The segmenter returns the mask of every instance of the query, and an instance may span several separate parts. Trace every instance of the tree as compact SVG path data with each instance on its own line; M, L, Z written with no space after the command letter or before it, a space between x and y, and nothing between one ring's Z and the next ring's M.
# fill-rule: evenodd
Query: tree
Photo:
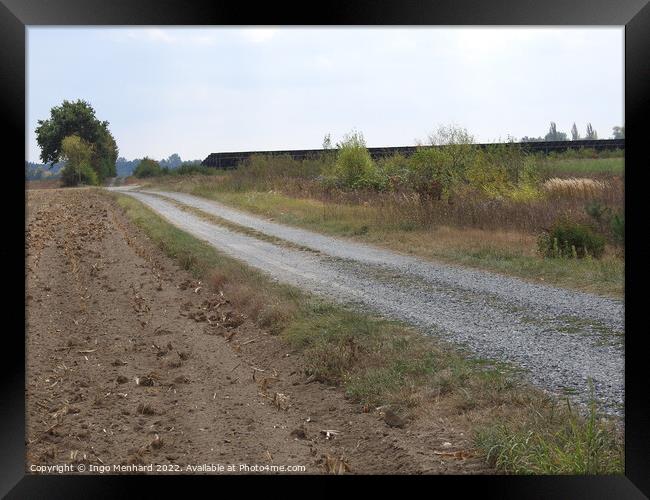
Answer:
M333 149L332 148L331 134L327 133L324 137L322 145L322 149L327 150Z
M474 143L474 137L464 128L453 125L446 126L442 125L434 132L428 136L430 146L431 145L443 145L447 146L452 145L469 145Z
M574 121L571 131L572 140L579 140L580 138L578 130L576 125Z
M183 163L181 158L178 153L174 153L171 155L166 159L161 160L160 163L161 167L165 167L170 169L174 169L178 167Z
M140 178L151 177L158 176L162 174L162 170L160 164L156 161L145 156L139 163L133 172L133 176Z
M93 185L97 184L98 179L96 173L92 167L91 162L93 155L93 146L76 135L72 135L64 138L61 145L61 155L66 163L61 175L62 181L65 186L75 186L81 184L88 184Z
M92 160L93 169L97 172L99 179L116 176L116 163L118 155L118 149L114 138L107 128L109 122L102 122L102 126L97 140L94 144L94 152Z
M589 124L588 122L586 132L586 136L585 138L589 140L595 140L599 137L597 137L597 133L593 128L590 122Z
M613 129L613 134L612 134L614 139L624 139L625 137L625 127L618 126L614 126Z
M50 112L50 120L38 120L38 126L35 131L37 136L37 142L41 150L41 158L43 162L53 164L62 158L62 142L67 137L75 135L92 146L91 166L99 180L116 175L115 164L118 154L118 149L114 138L108 128L109 123L105 121L99 121L95 115L95 111L89 103L83 100L71 101L64 100L60 106L53 107Z
M551 121L549 131L546 135L545 138L546 141L567 141L567 133L557 131L556 123Z

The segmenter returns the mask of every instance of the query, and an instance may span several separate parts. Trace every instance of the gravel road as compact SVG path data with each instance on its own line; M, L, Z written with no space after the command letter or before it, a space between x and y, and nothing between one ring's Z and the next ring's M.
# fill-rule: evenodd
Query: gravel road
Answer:
M276 279L342 302L370 309L387 317L403 320L445 340L461 345L480 357L509 362L526 370L531 382L555 393L573 395L574 400L585 403L589 397L588 379L592 379L595 393L604 410L612 414L622 414L624 395L624 306L622 301L528 282L497 274L428 261L365 245L282 225L232 209L216 202L181 193L134 191L115 188L141 201L172 223L230 255L266 272ZM182 210L160 196L191 206L229 221L310 249L301 250L272 243L222 227Z

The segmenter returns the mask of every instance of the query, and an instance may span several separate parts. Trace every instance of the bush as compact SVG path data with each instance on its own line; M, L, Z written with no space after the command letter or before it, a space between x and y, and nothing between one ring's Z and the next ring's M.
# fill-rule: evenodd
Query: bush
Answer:
M585 212L596 222L600 225L607 221L610 217L611 212L611 208L604 205L598 200L592 200L585 205Z
M523 202L535 200L540 197L539 187L539 174L534 159L526 156L521 148L514 144L489 145L485 150L476 152L473 160L466 171L466 179L471 186L480 190L491 198L509 198L514 201Z
M611 207L605 205L598 200L593 200L585 206L585 211L598 226L600 233L607 236L616 243L620 245L624 244L625 236L625 227L624 216L622 212L614 213Z
M187 175L196 174L209 175L215 173L215 169L210 167L204 166L199 163L187 162L183 162L181 165L174 169L169 169L168 173L172 175Z
M584 258L589 256L597 258L601 257L604 251L605 243L604 237L598 234L589 226L582 224L575 223L565 220L557 222L548 232L541 235L538 241L538 248L540 253L545 257L558 258Z
M98 178L96 173L91 166L90 163L83 163L76 166L72 164L68 164L61 170L61 181L64 186L91 185L98 185Z
M396 190L403 186L407 186L410 172L410 160L398 153L397 153L389 157L380 158L377 162L377 169L378 177L384 180L384 183L387 189Z
M473 162L479 150L474 143L474 138L466 129L452 125L447 126L439 126L435 132L429 135L429 144L433 146L444 146L444 149L447 154L447 160L450 164L450 168L458 177L463 178L467 169Z
M441 126L429 136L429 144L434 147L424 148L419 148L410 159L410 175L409 183L412 189L418 193L421 199L429 200L434 199L440 200L443 196L449 197L458 183L465 182L468 168L474 163L478 150L474 144L474 138L465 129L453 126Z
M625 238L625 224L624 217L623 213L616 213L611 219L610 225L612 233L616 242L620 244L624 244Z
M347 135L339 145L336 162L334 166L333 175L336 180L344 186L353 189L371 187L378 187L381 183L376 167L366 147L365 141L362 134L358 132L353 132Z
M484 152L479 152L474 161L469 167L466 172L466 179L471 187L479 190L491 198L502 198L509 188L509 180L508 173L504 165L498 163L494 164L488 154Z
M443 194L448 196L453 188L462 178L462 173L455 169L450 155L448 150L441 148L420 148L412 155L410 163L409 184L413 190L419 194L422 199L441 199Z
M159 163L156 161L145 156L140 162L134 170L133 175L138 178L142 178L153 177L162 175L162 170Z

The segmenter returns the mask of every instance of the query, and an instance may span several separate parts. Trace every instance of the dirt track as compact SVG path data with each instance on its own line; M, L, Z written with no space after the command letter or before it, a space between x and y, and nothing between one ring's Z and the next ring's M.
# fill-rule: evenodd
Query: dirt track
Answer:
M227 298L209 291L169 260L126 220L117 206L109 198L90 190L28 190L27 249L27 472L32 465L79 464L87 465L150 464L180 466L210 464L238 464L283 466L304 465L307 473L325 473L333 469L359 473L490 473L480 459L452 453L470 449L467 429L444 413L424 415L403 429L388 427L378 412L365 413L345 399L342 391L304 380L300 353L290 352L282 340L257 328L229 305ZM217 315L224 326L217 329L207 327L205 315ZM322 430L338 430L328 437Z

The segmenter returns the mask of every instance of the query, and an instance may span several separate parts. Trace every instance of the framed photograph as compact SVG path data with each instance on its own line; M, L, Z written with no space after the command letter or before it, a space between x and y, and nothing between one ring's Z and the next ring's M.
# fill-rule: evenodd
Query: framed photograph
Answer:
M644 369L641 272L644 247L630 243L643 223L642 121L648 113L650 8L644 0L545 2L350 2L313 11L292 6L217 3L2 0L2 88L7 119L6 146L13 156L4 171L13 184L2 200L8 226L6 317L14 322L5 332L0 491L9 498L66 498L75 494L110 497L131 492L134 478L165 477L149 494L175 477L284 481L279 487L316 479L345 481L433 481L459 492L511 498L646 498L650 495L648 413Z

